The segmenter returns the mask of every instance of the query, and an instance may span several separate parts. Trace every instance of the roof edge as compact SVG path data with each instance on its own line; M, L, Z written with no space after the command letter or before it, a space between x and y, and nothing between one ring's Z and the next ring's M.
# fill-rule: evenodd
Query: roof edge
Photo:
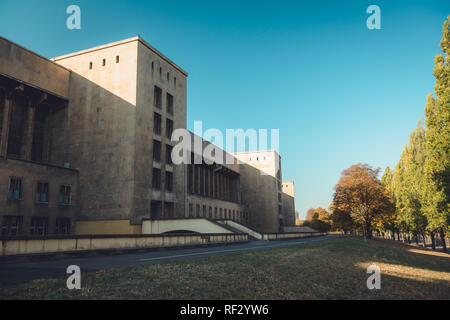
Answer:
M86 49L70 53L52 58L49 60L54 62L84 54L109 48L121 45L132 42L137 41L141 43L157 55L175 68L179 71L185 76L188 77L188 73L181 68L168 58L159 51L152 46L138 35L133 37L113 42L101 45Z

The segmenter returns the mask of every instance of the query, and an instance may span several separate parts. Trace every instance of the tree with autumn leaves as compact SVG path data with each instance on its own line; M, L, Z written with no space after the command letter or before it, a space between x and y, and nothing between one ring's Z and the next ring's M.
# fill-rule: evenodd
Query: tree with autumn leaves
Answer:
M308 210L306 218L306 221L304 221L303 226L308 226L318 231L323 232L329 232L331 229L331 221L330 216L327 210L323 208L320 207L315 209L312 208Z
M348 232L357 230L361 230L366 238L371 239L373 231L383 218L392 215L394 211L388 193L386 189L378 178L380 169L374 169L370 166L366 164L356 164L347 169L342 172L341 177L338 183L334 188L335 191L332 203L329 208L331 213L330 217L334 228Z

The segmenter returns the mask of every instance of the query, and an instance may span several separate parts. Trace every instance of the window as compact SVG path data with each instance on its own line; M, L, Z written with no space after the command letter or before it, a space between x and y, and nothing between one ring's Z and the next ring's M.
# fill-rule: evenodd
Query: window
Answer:
M71 220L70 218L58 218L56 219L55 228L55 234L58 235L66 235L70 234L70 230Z
M151 67L152 75L154 71L154 62L152 62Z
M170 75L168 71L167 73L167 79L168 83L170 79Z
M167 93L166 98L167 96L167 111L169 114L173 114L173 102L174 104L173 96L171 94Z
M227 213L228 215L227 209L224 209L224 218L227 219L228 217L228 216Z
M35 199L37 203L48 203L48 195L49 187L48 183L42 182L38 182L37 184L36 199Z
M6 99L5 95L5 91L1 89L0 90L0 142L1 140L1 135L3 120L4 111Z
M30 235L34 235L41 236L46 235L48 231L48 218L46 217L32 217L30 227Z
M161 142L156 140L154 140L153 143L153 160L159 162L161 161Z
M9 157L20 158L22 149L22 142L24 127L26 111L28 107L28 100L24 97L18 96L14 96L12 104L12 111L10 123L8 142L7 154Z
M152 183L153 189L160 190L161 188L161 170L156 168L154 168L153 171Z
M203 216L201 217L206 217L207 215L207 209L206 205L203 205Z
M218 217L218 209L216 206L214 209L214 218L217 219Z
M210 205L209 210L208 218L213 218L212 215L212 208Z
M154 113L154 133L158 135L161 135L161 115L157 113Z
M120 59L120 57L118 56L116 56L116 63L119 63Z
M89 64L89 68L91 71L93 67L93 63L91 61Z
M174 86L176 90L177 81L176 77L174 77Z
M189 205L189 217L193 217L193 205L191 202Z
M171 172L166 172L166 191L171 192L173 191L173 173Z
M161 78L162 76L162 69L160 66L159 70L159 74Z
M154 106L161 110L162 107L162 89L156 86L154 88Z
M172 153L173 147L169 145L166 145L166 164L171 165L173 164L172 159L172 155L171 157Z
M9 188L8 195L8 199L11 200L21 200L22 198L22 179L20 178L10 178Z
M2 216L1 230L0 234L3 236L14 236L19 234L22 226L22 222L23 218L19 216L4 216L3 218Z
M169 139L171 139L173 131L173 121L169 119L166 119L166 137Z
M71 205L71 186L61 186L60 189L59 200L59 204L62 205Z
M224 209L220 208L220 219L223 219L223 210Z
M106 59L103 59L102 64L102 66L106 66Z
M198 203L196 206L196 217L200 217L200 206Z

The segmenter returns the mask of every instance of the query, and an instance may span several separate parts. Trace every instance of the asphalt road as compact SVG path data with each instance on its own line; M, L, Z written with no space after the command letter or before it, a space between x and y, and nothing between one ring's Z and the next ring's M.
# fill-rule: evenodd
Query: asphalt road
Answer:
M126 267L156 264L168 261L193 259L197 258L227 254L239 252L276 248L307 243L327 241L337 238L337 235L329 235L329 236L292 240L275 241L271 242L267 241L252 241L247 243L222 246L196 248L161 251L152 251L143 253L139 253L116 255L103 255L88 257L32 262L26 262L0 265L0 286L16 284L38 279L52 278L57 277L69 277L66 273L67 267L72 265L76 265L80 267L82 273Z

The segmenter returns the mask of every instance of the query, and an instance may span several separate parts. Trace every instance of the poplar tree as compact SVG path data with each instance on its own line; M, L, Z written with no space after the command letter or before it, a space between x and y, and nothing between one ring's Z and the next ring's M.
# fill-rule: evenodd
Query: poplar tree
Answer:
M423 239L423 245L426 246L425 235L428 230L434 241L434 230L427 229L428 223L425 214L424 198L425 180L424 165L426 157L426 152L425 131L423 127L423 122L419 121L418 127L410 133L409 144L405 147L395 171L394 178L394 191L396 202L397 216L396 223L403 232L409 233L411 232L417 236L421 235Z
M424 198L426 199L425 212L428 222L428 230L438 230L443 241L444 250L446 253L445 236L449 235L450 215L450 206L449 202L450 194L450 131L449 127L450 119L450 38L450 15L443 26L443 37L440 44L443 54L436 55L435 60L434 75L436 79L435 91L436 97L431 94L428 96L425 110L426 120L426 146L427 158L425 163L426 183L426 187L424 191Z

